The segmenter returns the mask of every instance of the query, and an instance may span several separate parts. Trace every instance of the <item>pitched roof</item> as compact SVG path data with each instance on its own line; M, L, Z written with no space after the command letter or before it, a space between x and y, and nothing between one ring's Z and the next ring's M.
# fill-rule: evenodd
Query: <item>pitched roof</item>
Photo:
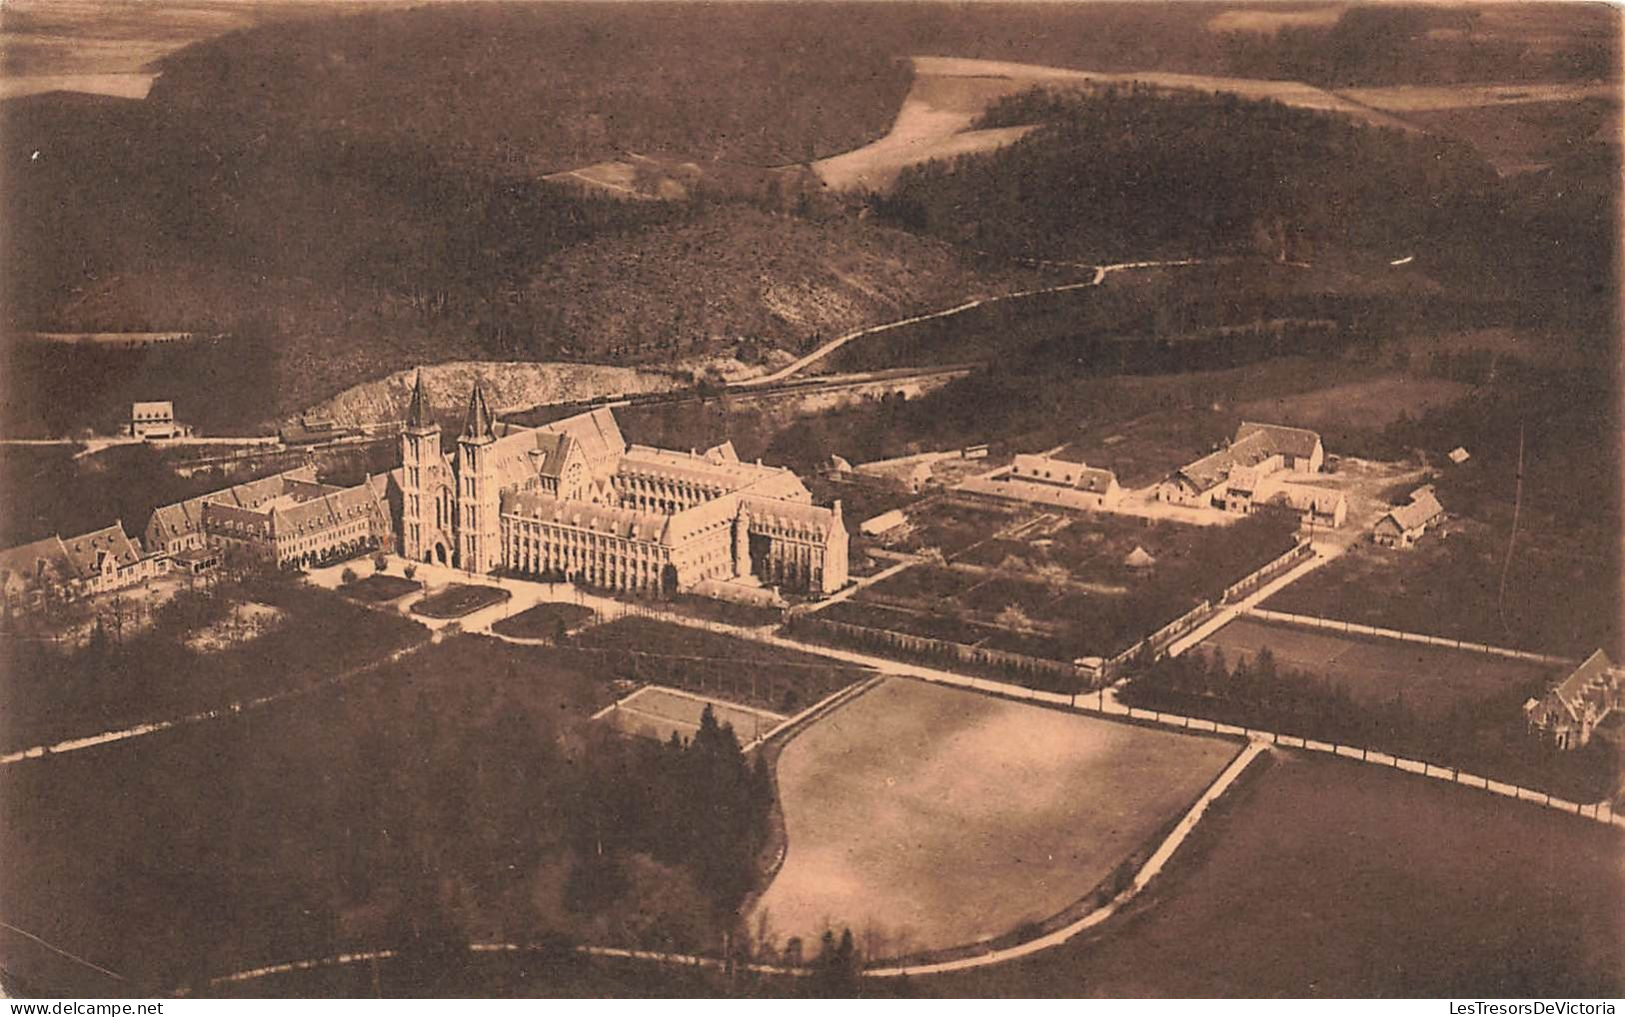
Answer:
M15 575L30 580L43 574L53 574L62 579L73 578L75 568L59 536L53 535L20 546L0 551L0 576Z
M741 499L741 508L748 511L752 516L791 530L798 530L821 537L829 534L838 523L835 510L805 503L752 496L748 496Z
M257 509L266 502L283 494L288 481L315 484L314 467L304 466L202 495L155 509L147 527L149 537L164 541L197 532L202 527L204 503L213 503L251 509Z
M1411 530L1425 525L1431 520L1445 511L1431 490L1420 490L1411 502L1391 509L1385 518L1391 518L1403 530Z
M572 500L568 501L537 492L513 492L503 497L503 512L639 541L665 543L668 517L658 513L633 510Z
M626 452L627 445L613 413L608 407L600 407L590 411L547 424L541 430L551 433L566 434L579 444L589 463L596 472L607 462L618 458Z
M173 417L173 401L145 401L132 403L132 417L144 419L154 417L167 419Z
M365 481L352 487L345 488L322 486L316 491L301 492L306 496L290 504L273 503L270 512L271 531L273 535L322 528L362 517L379 503L378 495L371 485Z
M1282 454L1302 458L1309 458L1320 443L1320 437L1316 432L1306 429L1274 424L1251 422L1241 422L1235 436L1236 444L1256 434L1262 434L1267 437L1274 450Z
M76 574L83 579L100 571L101 558L103 554L111 555L119 566L133 565L141 556L140 550L125 533L120 521L111 525L79 536L67 538L62 541Z
M1605 713L1605 704L1601 701L1610 685L1617 687L1619 679L1617 670L1604 651L1599 648L1561 683L1553 689L1552 693L1572 719L1579 720L1588 706Z

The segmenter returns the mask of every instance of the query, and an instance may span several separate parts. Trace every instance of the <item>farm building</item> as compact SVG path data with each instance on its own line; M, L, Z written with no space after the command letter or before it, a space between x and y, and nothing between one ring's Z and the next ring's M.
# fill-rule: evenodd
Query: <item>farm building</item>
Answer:
M129 432L132 437L143 438L168 439L182 435L182 429L176 424L172 401L133 402Z
M1598 725L1620 706L1621 687L1625 682L1625 669L1615 666L1600 648L1563 681L1552 688L1541 698L1527 700L1524 711L1531 728L1550 738L1559 749L1573 749L1587 744Z
M1035 500L1081 508L1112 509L1121 498L1121 490L1113 471L1088 466L1086 462L1063 451L1054 455L1017 454L1007 479L1011 496L1020 497L1025 493L1036 495Z
M120 521L97 531L69 538L54 536L0 552L0 594L8 607L23 608L38 606L50 599L66 600L129 587L159 575L167 566L167 555L144 553L139 543L127 536Z
M1324 462L1324 448L1318 434L1309 430L1279 425L1243 422L1228 445L1183 467L1158 484L1155 492L1157 500L1174 504L1222 508L1228 511L1242 513L1249 511L1261 484L1279 473L1312 474L1319 472Z
M1268 503L1289 507L1298 513L1304 524L1330 528L1340 528L1346 520L1348 505L1346 495L1341 491L1297 485L1284 484L1276 486L1267 499Z
M1393 508L1376 523L1373 529L1373 540L1380 545L1388 547L1405 548L1412 547L1428 528L1437 526L1445 518L1445 511L1430 486L1412 492L1410 502Z

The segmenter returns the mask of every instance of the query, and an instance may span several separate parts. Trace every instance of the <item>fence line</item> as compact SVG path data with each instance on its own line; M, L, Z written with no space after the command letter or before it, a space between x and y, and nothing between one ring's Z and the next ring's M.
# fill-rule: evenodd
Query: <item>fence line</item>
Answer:
M1221 598L1221 602L1228 603L1234 600L1238 594L1248 592L1286 570L1304 558L1313 556L1314 552L1312 545L1308 540L1301 540L1291 549L1226 588Z
M1079 702L1076 708L1189 730L1200 730L1270 741L1272 744L1335 756L1412 773L1487 791L1625 829L1625 815L1615 811L1609 799L1587 804L1573 802L1538 790L1502 782L1422 760L1412 760L1360 746L1329 742L1143 708L1105 702L1103 696L1099 706Z
M1355 623L1253 607L1247 610L1248 614L1263 619L1353 634L1358 634L1465 650L1552 665L1574 666L1579 662L1574 659L1511 649L1463 640L1432 636Z

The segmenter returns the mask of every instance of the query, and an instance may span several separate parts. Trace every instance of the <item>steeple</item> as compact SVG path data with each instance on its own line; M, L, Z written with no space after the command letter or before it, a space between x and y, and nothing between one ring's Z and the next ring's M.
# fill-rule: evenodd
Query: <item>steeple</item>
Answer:
M482 385L476 380L470 398L460 439L464 441L483 442L495 440L495 420L483 394Z
M427 400L422 384L421 369L416 375L409 403L406 421L407 429L413 431L425 431L435 427L428 411Z

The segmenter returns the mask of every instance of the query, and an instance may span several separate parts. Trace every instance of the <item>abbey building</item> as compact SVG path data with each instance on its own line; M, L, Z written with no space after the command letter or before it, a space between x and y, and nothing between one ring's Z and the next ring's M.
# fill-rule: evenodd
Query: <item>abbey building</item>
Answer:
M839 501L829 508L816 506L808 489L790 469L740 461L730 442L702 452L678 452L627 444L611 411L598 409L538 428L511 427L497 422L478 384L472 391L454 455L442 451L441 430L428 413L420 378L415 385L401 438L402 466L389 475L400 552L409 559L455 565L466 570L571 579L625 591L687 590L707 581L773 586L816 595L832 593L847 583L848 538Z

